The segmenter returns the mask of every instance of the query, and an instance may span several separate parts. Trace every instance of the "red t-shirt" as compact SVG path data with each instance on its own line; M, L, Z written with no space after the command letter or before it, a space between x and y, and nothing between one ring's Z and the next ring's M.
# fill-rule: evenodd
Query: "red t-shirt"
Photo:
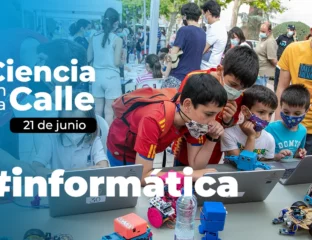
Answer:
M175 160L178 165L182 165L187 166L189 165L188 162L187 142L182 138L180 138L173 143L173 151L175 155ZM207 159L207 164L217 164L219 163L222 156L221 147L219 141L215 146L211 157L209 161ZM181 86L180 87L179 92L182 92L183 88L186 83L188 78L193 75L196 74L205 73L209 74L216 71L216 69L212 68L211 69L194 71L188 74L182 82ZM241 108L242 96L239 97L239 98L235 100L237 105L237 110L233 117L234 119L234 124L236 124L239 118L240 108ZM217 115L216 120L220 123L222 122L222 111ZM205 144L206 138L204 135L201 139L201 144Z
M175 154L175 161L179 164L177 165L189 166L188 161L187 142L182 138L177 140L176 140L173 145L173 150ZM215 146L211 157L209 162L207 158L207 164L217 164L220 162L222 155L220 143L219 141ZM242 95L237 99L235 100L237 105L237 110L233 117L234 119L234 124L236 124L239 118L239 116L242 100ZM222 111L217 115L216 120L217 121L221 123L222 121ZM201 143L204 144L206 140L206 139L205 135L204 137L203 135Z
M163 103L156 103L146 106L137 108L127 116L127 120L130 124L130 128L120 119L115 119L110 127L107 142L108 149L115 159L122 161L125 153L127 163L135 163L136 153L139 153L142 158L149 160L153 160L156 154L164 151L172 142L180 137L185 135L188 142L192 143L194 139L186 134L189 132L185 126L178 130L173 124L173 122L167 122L168 117L166 117ZM165 128L166 124L170 124L171 127L166 135L162 137L162 132ZM166 114L175 114L166 112ZM112 163L110 164L114 165L116 164Z

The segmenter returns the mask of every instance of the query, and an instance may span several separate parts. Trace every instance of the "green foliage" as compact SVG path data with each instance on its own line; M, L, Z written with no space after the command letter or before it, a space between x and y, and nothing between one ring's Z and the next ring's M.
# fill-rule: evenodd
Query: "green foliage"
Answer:
M122 0L123 14L122 12L123 18L124 19L135 20L135 22L136 22L143 17L143 13L144 1L142 0ZM146 15L149 16L150 14L150 6L151 0L146 0Z
M305 37L309 34L310 30L310 27L307 25L301 22L284 22L284 23L277 25L273 30L274 37L277 37L282 34L285 34L287 30L288 25L295 25L296 29L297 37L299 41L304 40L305 40Z
M166 16L168 18L170 17L171 13L177 12L179 13L181 9L181 7L185 4L189 2L189 0L160 0L160 15Z
M286 8L282 6L281 0L268 0L270 1L264 0L241 0L241 3L245 3L251 5L249 6L255 7L259 9L261 9L266 13L277 13L277 12L281 13L285 11L286 9Z

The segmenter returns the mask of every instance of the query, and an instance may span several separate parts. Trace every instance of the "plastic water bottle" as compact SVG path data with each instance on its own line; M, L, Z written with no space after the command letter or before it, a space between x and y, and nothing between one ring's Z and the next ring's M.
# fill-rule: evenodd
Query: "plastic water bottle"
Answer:
M194 240L195 228L195 219L197 208L197 200L195 196L194 195L190 197L188 196L184 196L183 189L182 192L182 196L178 198L176 205L176 211L177 213L175 229L175 240Z

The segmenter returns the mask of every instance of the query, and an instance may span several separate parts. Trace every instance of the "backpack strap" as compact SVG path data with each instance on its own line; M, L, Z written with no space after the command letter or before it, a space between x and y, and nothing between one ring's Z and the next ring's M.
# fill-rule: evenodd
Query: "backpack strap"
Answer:
M169 131L171 128L173 123L176 110L176 106L175 102L176 102L180 94L177 94L171 102L165 101L164 104L164 108L166 120L166 124L163 132L161 135L161 137L165 136ZM162 168L166 167L166 150L164 150L163 155Z

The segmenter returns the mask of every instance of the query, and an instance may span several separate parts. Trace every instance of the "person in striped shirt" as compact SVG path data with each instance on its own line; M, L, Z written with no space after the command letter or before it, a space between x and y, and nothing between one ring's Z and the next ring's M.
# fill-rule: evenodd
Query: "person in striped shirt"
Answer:
M154 79L158 78L162 78L161 66L159 57L158 56L154 54L151 54L146 57L146 73L142 75L137 77L136 81L136 85L140 84L140 83L148 81Z

